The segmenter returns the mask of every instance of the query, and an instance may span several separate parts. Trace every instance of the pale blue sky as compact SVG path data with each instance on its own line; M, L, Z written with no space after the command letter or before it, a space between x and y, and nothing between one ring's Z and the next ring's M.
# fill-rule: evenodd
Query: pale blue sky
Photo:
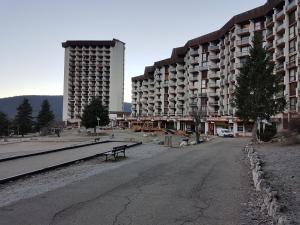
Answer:
M170 56L172 48L182 46L189 40L220 28L234 15L264 4L266 0L253 0L249 1L241 0L155 0L149 1L141 0L16 0L0 0L0 24L1 30L0 41L1 45L0 50L0 97L29 94L34 95L57 95L63 93L63 73L64 51L60 43L66 40L97 40L117 38L126 43L125 68L125 101L131 101L131 77L142 74L145 66L152 65L154 61L164 59Z

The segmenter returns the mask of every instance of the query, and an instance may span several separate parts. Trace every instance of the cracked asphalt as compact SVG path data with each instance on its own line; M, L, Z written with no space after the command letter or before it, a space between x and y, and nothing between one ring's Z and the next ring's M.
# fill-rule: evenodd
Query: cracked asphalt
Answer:
M242 217L245 204L248 200L250 187L249 183L248 170L243 160L243 154L241 150L248 139L222 139L218 138L210 142L196 146L169 149L146 159L127 164L109 171L105 171L94 176L28 199L19 201L11 205L0 208L0 225L7 225L145 225L234 225L245 224ZM147 148L146 144L137 148Z

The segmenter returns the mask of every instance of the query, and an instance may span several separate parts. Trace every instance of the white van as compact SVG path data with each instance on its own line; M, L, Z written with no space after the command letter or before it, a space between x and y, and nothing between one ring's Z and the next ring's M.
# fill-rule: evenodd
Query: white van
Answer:
M223 128L217 128L217 135L221 137L234 137L233 131L232 133L230 130Z

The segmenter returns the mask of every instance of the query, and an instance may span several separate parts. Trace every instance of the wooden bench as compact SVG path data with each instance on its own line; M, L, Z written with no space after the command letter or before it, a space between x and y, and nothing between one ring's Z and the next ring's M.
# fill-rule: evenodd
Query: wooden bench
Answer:
M124 159L126 157L125 153L127 146L128 145L124 145L123 146L119 146L112 148L114 149L103 154L106 156L106 161L107 161L109 156L113 156L116 161L117 159L118 158L120 153L123 154Z

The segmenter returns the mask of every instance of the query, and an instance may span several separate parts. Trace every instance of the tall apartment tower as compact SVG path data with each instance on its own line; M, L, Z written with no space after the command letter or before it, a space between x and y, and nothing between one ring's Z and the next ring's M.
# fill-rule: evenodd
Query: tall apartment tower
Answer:
M283 87L280 95L285 96L288 103L285 112L272 120L277 121L283 121L283 128L287 127L286 121L291 118L300 118L300 0L268 0L264 5L235 16L220 29L216 31L188 41L184 46L173 49L172 53L170 58L155 62L153 66L146 67L143 75L132 78L132 117L138 121L149 121L157 126L183 130L193 128L193 119L191 115L193 110L201 108L207 115L202 124L203 132L210 134L216 134L217 129L223 127L232 129L236 135L251 135L252 124L245 124L235 116L236 110L233 103L236 91L237 78L243 65L247 60L253 37L255 33L261 33L264 38L264 46L271 60L275 65L274 73L280 74Z
M103 105L107 106L110 112L119 112L123 111L124 81L124 61L125 43L115 39L111 40L99 41L67 41L61 44L65 50L64 77L63 117L63 121L67 121L71 123L75 123L79 122L85 106L91 102L93 98L101 98Z

